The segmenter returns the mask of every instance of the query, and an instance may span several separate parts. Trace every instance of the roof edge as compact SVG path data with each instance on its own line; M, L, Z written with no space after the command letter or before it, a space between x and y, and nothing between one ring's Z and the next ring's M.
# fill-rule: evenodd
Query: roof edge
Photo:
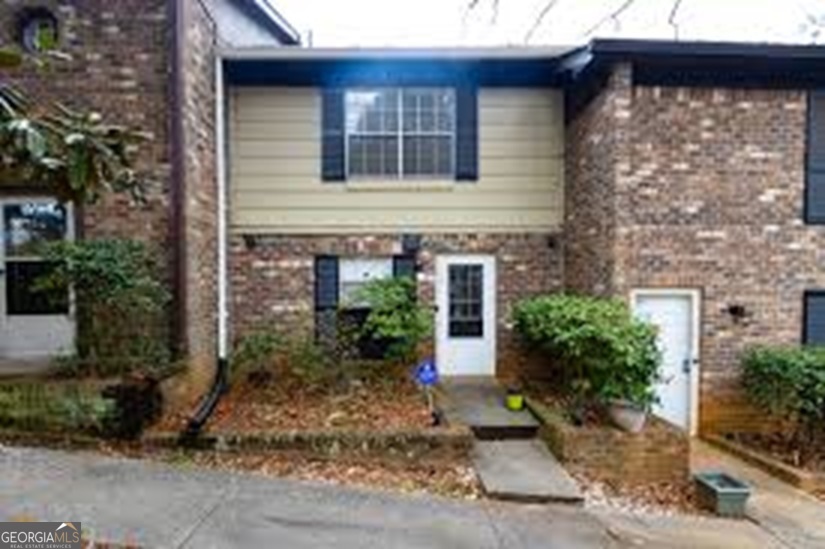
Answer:
M278 10L267 0L235 0L239 7L247 13L251 18L259 23L263 26L283 45L301 45L301 39L300 34Z
M486 60L543 60L552 61L560 58L574 50L574 47L560 46L539 46L521 47L504 46L500 47L443 47L421 48L367 47L297 48L284 48L272 47L228 48L222 49L219 53L225 60L292 61L317 61L390 60L394 61L428 59L449 61Z

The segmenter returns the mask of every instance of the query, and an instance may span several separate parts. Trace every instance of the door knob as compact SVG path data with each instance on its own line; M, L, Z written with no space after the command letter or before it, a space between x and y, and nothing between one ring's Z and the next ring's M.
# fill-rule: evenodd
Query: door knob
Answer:
M687 358L683 360L683 372L687 374L691 372L691 366L694 361L693 359Z

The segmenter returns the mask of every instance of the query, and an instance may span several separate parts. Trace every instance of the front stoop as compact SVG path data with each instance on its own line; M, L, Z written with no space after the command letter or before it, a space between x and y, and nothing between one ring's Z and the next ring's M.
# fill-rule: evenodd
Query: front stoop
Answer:
M447 396L447 400L441 404L448 421L452 421L469 426L478 440L529 439L536 437L540 424L530 411L526 409L519 412L508 411L504 406L505 391L496 380L491 378L470 381L450 380L442 383Z
M539 439L522 440L477 441L474 449L473 462L484 492L491 498L528 503L555 503L583 504L583 496L576 482L559 463Z

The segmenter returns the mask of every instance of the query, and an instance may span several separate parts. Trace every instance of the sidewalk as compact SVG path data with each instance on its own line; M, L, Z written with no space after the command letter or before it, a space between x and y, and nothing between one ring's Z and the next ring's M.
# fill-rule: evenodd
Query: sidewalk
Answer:
M825 547L825 503L779 480L709 444L695 439L691 444L691 468L694 472L711 470L724 471L748 482L753 490L747 509L748 517L786 546L796 548L818 548Z

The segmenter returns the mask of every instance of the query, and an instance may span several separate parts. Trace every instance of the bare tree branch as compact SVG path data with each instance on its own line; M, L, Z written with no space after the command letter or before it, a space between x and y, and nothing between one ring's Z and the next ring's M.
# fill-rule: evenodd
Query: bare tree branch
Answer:
M600 20L586 31L583 36L586 38L590 36L594 33L604 24L611 20L617 23L620 16L634 4L636 0L623 0L623 2L612 12Z
M529 43L537 29L540 27L548 13L558 4L560 0L549 0L541 11L538 16L529 30L526 34L524 40L525 44Z
M679 39L679 25L676 20L676 16L682 3L682 0L675 0L668 18L668 23L674 30L674 39L677 40Z

